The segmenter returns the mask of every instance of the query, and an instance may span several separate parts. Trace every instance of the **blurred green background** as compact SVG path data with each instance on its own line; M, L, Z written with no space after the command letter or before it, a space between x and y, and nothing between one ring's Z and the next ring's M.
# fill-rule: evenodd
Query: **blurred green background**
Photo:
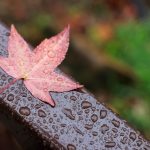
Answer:
M65 60L60 67L64 72L69 74L81 83L84 84L87 89L95 94L99 99L99 100L104 102L124 119L128 121L133 127L139 130L150 140L150 61L150 25L149 10L150 2L145 0L81 0L61 0L25 0L0 0L0 20L9 26L13 23L19 31L28 42L35 46L42 40L47 37L49 37L61 31L67 24L71 24L71 37L69 51Z

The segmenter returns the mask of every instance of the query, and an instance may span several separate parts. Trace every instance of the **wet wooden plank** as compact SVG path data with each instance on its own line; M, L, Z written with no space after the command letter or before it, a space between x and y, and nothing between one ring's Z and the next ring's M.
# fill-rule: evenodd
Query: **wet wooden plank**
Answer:
M107 150L105 149L118 150L122 149L125 150L132 149L150 150L150 142L143 138L139 133L133 129L123 120L105 106L96 100L94 96L83 89L79 91L76 90L68 92L59 93L51 92L51 94L57 106L53 108L49 105L33 97L31 93L27 90L25 86L21 80L19 80L7 90L0 94L0 99L1 103L0 105L1 115L4 116L2 120L5 121L14 133L19 142L21 143L24 149L37 149L39 147L43 149L56 149L61 150L65 149L72 150ZM8 40L9 32L3 25L0 25L0 54L5 57L9 56L8 55L7 50L7 44ZM8 75L0 68L0 87L2 88L7 84L12 81L12 77Z

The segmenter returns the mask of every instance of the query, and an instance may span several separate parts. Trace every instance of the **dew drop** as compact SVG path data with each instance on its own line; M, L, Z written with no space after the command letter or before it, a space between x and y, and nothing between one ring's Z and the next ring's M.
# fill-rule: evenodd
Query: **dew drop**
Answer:
M76 150L76 147L74 145L70 144L67 145L67 150Z
M38 109L42 106L40 104L36 104L35 107L37 109Z
M88 130L91 130L93 128L93 124L85 124L85 128Z
M83 101L81 104L82 109L86 109L92 107L92 104L91 103L87 101Z
M94 113L91 117L91 119L94 123L95 122L98 120L98 116L95 114Z
M142 145L142 141L140 140L137 141L137 146L141 146Z
M70 96L70 98L72 101L76 101L78 99L74 96Z
M3 81L7 81L5 80L7 79L5 75L2 75L1 78Z
M107 111L105 110L101 110L100 113L100 118L103 119L106 117L107 113Z
M116 144L116 143L112 141L113 142L107 142L105 143L105 147L110 148L114 147Z
M13 94L9 94L7 97L8 102L9 101L13 101L14 99L14 95Z
M49 51L48 53L48 57L53 58L55 57L55 53L53 51Z
M72 120L75 120L75 117L72 113L71 109L64 108L62 111L66 116L67 117Z
M46 113L42 110L40 110L42 109L38 110L38 116L41 117L46 117Z
M107 133L105 132L109 130L109 127L105 124L104 123L101 127L101 131L103 134Z
M93 136L97 136L98 134L98 132L94 131L92 133Z
M136 138L136 134L134 132L130 132L129 137L134 141Z
M30 115L30 109L27 107L22 107L19 109L19 113L23 115L28 116Z
M82 131L75 126L73 127L76 132L82 135L84 135Z
M31 101L32 99L32 97L28 97L28 100Z
M114 119L113 118L112 123L115 127L119 127L120 126L120 122Z
M128 138L127 137L123 137L123 139L121 141L122 144L126 144Z
M49 121L49 123L52 123L53 122L53 118L50 118Z
M6 32L5 34L6 36L10 36L10 32Z

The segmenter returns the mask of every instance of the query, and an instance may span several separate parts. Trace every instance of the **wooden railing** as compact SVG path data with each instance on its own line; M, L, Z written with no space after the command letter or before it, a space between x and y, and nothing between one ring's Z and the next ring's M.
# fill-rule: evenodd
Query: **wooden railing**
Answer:
M33 97L31 93L27 90L25 86L21 81L17 81L16 83L0 94L0 120L4 122L9 128L20 144L23 149L27 150L50 149L54 150L55 149L61 150L65 149L72 150L103 150L107 149L116 150L126 150L130 149L135 150L150 150L150 142L143 138L138 131L136 131L129 126L126 122L119 117L113 112L104 105L97 101L95 97L84 89L60 93L51 92L52 97L56 103L56 107L53 108L49 105ZM7 46L9 31L7 28L0 24L0 54L5 57L8 55L7 50ZM12 81L12 77L9 76L0 68L0 88Z

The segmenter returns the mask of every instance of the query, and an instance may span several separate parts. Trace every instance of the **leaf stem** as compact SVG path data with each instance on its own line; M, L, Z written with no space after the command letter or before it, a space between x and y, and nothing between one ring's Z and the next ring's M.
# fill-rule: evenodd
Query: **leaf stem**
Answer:
M4 86L4 87L0 89L0 95L2 93L12 85L19 79L15 79L13 80L8 84Z

